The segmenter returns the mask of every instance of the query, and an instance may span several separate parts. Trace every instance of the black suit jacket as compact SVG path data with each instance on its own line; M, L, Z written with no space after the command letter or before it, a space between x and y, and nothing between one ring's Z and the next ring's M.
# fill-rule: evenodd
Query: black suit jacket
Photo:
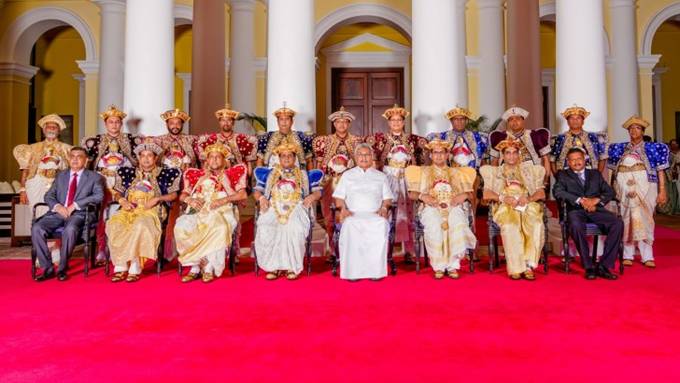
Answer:
M80 209L72 214L85 214L85 209L89 203L100 204L104 197L104 181L101 175L93 171L85 169L80 177L76 191L74 201ZM59 172L56 177L50 188L45 195L44 199L49 207L49 212L44 215L58 214L52 211L56 204L65 205L67 197L70 180L70 169L66 169Z
M567 210L583 209L582 205L577 204L576 200L583 197L592 198L597 197L601 199L596 210L604 210L604 206L613 199L615 195L614 191L611 187L603 178L601 174L598 170L590 169L585 169L585 185L581 184L579 177L575 172L570 169L558 171L556 178L556 182L553 188L553 194L556 199L567 201Z

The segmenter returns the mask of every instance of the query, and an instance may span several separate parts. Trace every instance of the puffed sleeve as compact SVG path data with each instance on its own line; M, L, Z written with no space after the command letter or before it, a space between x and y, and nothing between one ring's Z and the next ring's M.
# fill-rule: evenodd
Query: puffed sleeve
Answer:
M484 182L484 189L493 191L495 192L492 187L493 183L493 179L496 167L489 165L484 165L479 168L480 175L481 175Z
M88 158L92 161L94 161L98 155L99 137L95 136L88 137L84 137L80 145L86 150ZM96 166L96 164L92 164L92 166Z
M554 136L552 140L552 148L550 156L550 160L551 162L555 162L559 156L562 150L563 145L565 140L565 136L563 134L559 134L561 135Z
M550 154L551 150L550 143L550 133L547 129L543 128L539 128L531 131L530 134L533 145L537 152L540 156L544 156Z
M474 168L466 167L458 167L450 169L454 172L455 178L460 180L461 187L461 191L466 193L473 192L473 187L476 176L476 172Z
M607 163L607 167L614 170L618 164L625 148L626 143L617 143L609 146Z
M127 190L135 176L135 169L131 167L122 167L117 170L115 182L113 189L121 195L125 195Z
M246 173L247 175L247 167L243 164L239 164L234 166L233 166L226 170L228 179L229 179L231 187L237 192L246 188L247 184Z
M165 193L168 194L180 191L181 171L176 168L164 168L159 175L159 181L165 185Z
M492 132L489 137L489 141L490 145L489 150L489 155L493 158L500 158L500 153L495 149L497 145L507 137L507 133L503 131L497 131Z
M534 178L533 181L534 181L534 185L533 185L535 190L539 190L544 188L544 180L545 174L546 172L544 167L539 165L531 165Z
M667 145L663 143L651 143L652 150L654 155L647 157L654 157L655 161L653 166L656 171L660 171L670 168L669 157L669 149Z
M322 191L322 187L321 182L323 178L324 174L324 172L320 170L316 169L315 169L308 171L309 188L310 186L310 193L313 193L317 191Z
M15 158L19 165L20 170L28 169L32 156L32 152L29 145L25 144L21 144L16 146L13 150L13 154Z
M256 157L260 159L264 159L268 143L269 137L272 135L269 133L265 133L260 135L257 137L257 148Z
M312 144L314 155L318 158L323 158L325 153L326 145L326 136L318 136L313 139Z
M192 192L194 186L198 180L203 176L204 172L202 169L192 168L188 168L184 173L183 177L184 179L182 192L190 195Z
M483 159L489 147L489 138L487 134L479 132L475 132L475 134L477 141L477 154L478 158Z
M240 152L245 161L248 162L255 161L257 158L257 153L256 149L258 144L258 140L256 136L248 135L244 134L240 134L237 139L237 144Z
M257 167L253 172L256 183L254 190L264 194L266 188L267 180L271 170L271 168L265 167Z

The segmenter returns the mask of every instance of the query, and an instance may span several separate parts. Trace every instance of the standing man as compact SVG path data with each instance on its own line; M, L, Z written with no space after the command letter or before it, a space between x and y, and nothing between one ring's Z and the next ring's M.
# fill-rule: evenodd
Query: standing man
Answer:
M551 158L551 165L553 174L568 168L567 153L574 147L583 149L585 156L585 165L586 169L595 169L601 172L605 169L606 161L608 157L608 142L606 133L595 133L585 132L583 129L585 119L589 116L590 112L579 106L575 105L566 109L561 115L566 119L569 129L566 133L555 136L550 158Z
M393 198L386 175L372 167L373 161L373 153L370 145L364 143L357 146L355 154L357 161L357 166L347 171L340 180L333 194L340 212L340 219L342 223L339 241L340 265L340 278L353 280L369 278L375 280L383 278L387 275L387 258L389 243L389 223L387 219L389 207Z
M95 170L104 177L106 185L105 194L100 215L99 223L97 227L97 239L99 250L96 259L96 266L105 265L106 257L104 251L106 243L104 217L104 213L112 199L113 189L115 185L117 172L120 167L133 167L137 165L137 160L134 156L134 151L137 145L141 143L141 138L128 133L122 133L123 120L127 115L112 104L106 111L100 113L99 117L104 121L106 132L92 137L84 138L81 145L88 151L90 169Z
M278 155L275 153L275 149L284 144L290 144L296 146L296 163L300 168L309 170L313 168L313 149L312 145L313 137L311 134L292 130L294 122L295 111L285 106L273 112L277 122L278 131L266 133L258 137L257 156L257 166L260 167L264 166L271 167L279 163Z
M455 107L447 112L445 116L451 123L451 130L439 133L432 133L427 136L427 140L430 142L437 139L449 142L453 163L459 166L467 166L475 169L479 169L488 147L488 135L467 129L467 125L472 118L472 114L468 109L461 107Z
M355 151L358 145L363 142L363 138L349 133L351 123L355 120L355 116L341 107L339 110L331 114L328 118L333 124L334 131L331 135L318 136L314 138L312 143L315 157L315 168L322 170L325 175L323 183L323 187L326 192L322 195L321 205L329 238L333 236L333 229L331 219L331 204L334 203L332 195L343 173L354 166L357 162L354 156Z
M20 204L29 204L30 210L35 204L44 202L44 195L50 188L58 172L69 166L69 151L72 146L59 141L59 134L66 128L66 124L61 117L55 114L50 114L41 118L38 122L44 136L44 140L30 145L24 144L14 147L13 154L19 165L21 172Z
M234 164L240 163L245 164L248 170L248 174L252 174L253 164L255 162L257 153L257 137L250 135L234 132L235 121L240 114L238 111L232 110L228 105L224 108L216 111L215 113L221 132L202 135L196 140L195 151L199 155L199 159L203 164L207 159L207 155L204 149L213 144L220 143L227 147L234 157Z
M502 118L506 127L500 127L489 135L490 146L489 151L492 165L497 166L501 161L501 154L495 148L503 141L509 138L518 140L522 143L519 162L528 162L535 165L543 166L545 170L544 182L548 184L551 171L550 160L549 155L551 151L550 142L550 132L544 128L533 129L529 130L525 129L525 120L530 113L521 107L512 107L503 113Z
M608 166L614 173L612 182L621 206L621 215L625 225L623 237L624 245L624 266L632 266L636 247L638 248L643 264L651 269L655 267L653 252L654 230L655 224L653 215L657 204L664 204L667 198L664 172L669 166L669 147L662 143L647 142L643 140L645 129L650 126L649 122L637 116L633 116L623 123L623 128L628 130L630 142L612 144L609 148Z
M566 156L568 168L557 173L553 193L555 198L563 200L567 203L567 219L570 230L569 234L573 239L580 256L582 265L585 269L585 278L591 280L599 276L605 279L614 280L618 277L610 271L615 264L623 233L623 221L611 212L605 209L605 205L614 198L614 192L610 185L606 182L598 170L586 168L586 151L579 147L571 147ZM595 223L606 236L603 256L597 264L593 264L589 246L586 235L586 227L587 223Z
M159 159L164 166L171 168L176 168L183 171L190 167L197 167L197 159L194 150L194 146L196 141L196 137L182 133L184 124L190 120L190 116L186 113L178 109L169 110L160 115L165 123L168 130L167 134L155 137L155 141L163 150Z
M49 206L49 211L35 222L32 227L32 240L43 273L36 277L36 281L44 281L55 276L52 261L46 238L58 229L63 228L61 239L60 259L57 274L58 280L63 281L67 279L68 258L73 250L84 226L86 218L86 207L90 204L99 204L103 199L103 181L100 175L85 168L87 164L87 153L85 149L80 147L70 148L69 169L59 172L45 196L45 200ZM89 220L95 220L94 216Z
M404 108L395 105L385 111L382 116L388 121L389 133L377 133L366 138L366 143L372 145L374 153L374 160L376 168L383 171L387 175L394 198L394 202L397 206L397 223L395 241L401 242L406 262L412 262L410 258L414 248L413 237L414 228L412 224L414 216L413 202L409 201L406 180L404 174L405 168L410 165L422 165L425 161L427 140L423 137L405 132L405 119L411 114Z

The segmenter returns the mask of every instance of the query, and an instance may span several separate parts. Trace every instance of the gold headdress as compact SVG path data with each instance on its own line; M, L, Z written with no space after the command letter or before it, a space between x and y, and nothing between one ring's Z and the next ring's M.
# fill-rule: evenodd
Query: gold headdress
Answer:
M456 107L448 111L445 115L445 117L449 120L453 118L461 116L470 119L472 119L472 115L470 111L464 107L460 107L456 106Z
M495 148L497 151L502 153L505 149L509 147L513 147L520 151L522 150L524 146L522 142L519 140L512 138L506 138L506 139L498 143Z
M452 144L450 142L436 138L426 144L426 148L431 151L433 151L436 149L443 149L447 151L451 148Z
M583 119L587 118L590 114L591 113L584 108L579 106L578 107L575 103L573 106L565 109L561 114L565 119L567 119L572 115L578 115L582 117Z
M228 103L224 108L216 111L214 116L218 119L222 118L226 118L237 119L240 114L240 112L231 109L231 107Z
M628 129L633 125L638 125L642 127L643 127L643 131L647 129L650 125L650 123L646 120L636 115L632 116L623 123L622 126L624 129Z
M114 105L110 105L108 109L105 111L99 114L99 116L102 120L106 121L108 118L113 117L118 117L122 120L123 119L127 116L127 114L120 110Z
M349 121L353 121L355 120L355 116L344 108L344 106L341 106L339 110L329 115L328 119L333 122L336 120L341 119L348 119Z
M169 110L160 115L164 122L172 118L178 118L182 120L183 122L187 122L190 120L190 116L186 113L178 109L173 109L175 110Z
M410 112L408 112L405 108L401 107L396 104L391 108L387 109L382 115L382 117L388 120L394 115L399 115L403 118L405 119L409 116Z

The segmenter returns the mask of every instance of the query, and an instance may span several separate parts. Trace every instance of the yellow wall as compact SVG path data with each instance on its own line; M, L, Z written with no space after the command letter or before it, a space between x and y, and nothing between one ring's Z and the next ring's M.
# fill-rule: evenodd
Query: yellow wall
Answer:
M191 73L192 67L192 29L191 25L183 25L175 28L175 73ZM187 105L184 105L183 94L183 80L175 76L175 107L186 111Z
M680 53L678 50L678 41L680 41L680 22L669 21L664 23L658 30L653 41L652 48L652 53L663 55L656 67L668 69L661 76L662 103L661 107L662 111L663 139L667 141L675 137L675 112L680 112L680 89L677 84L680 84Z
M36 51L36 66L41 68L34 79L36 86L36 96L37 118L50 113L73 116L73 139L69 142L65 136L61 140L71 143L77 143L79 130L79 83L72 75L82 73L74 60L83 60L85 56L85 50L82 40L76 30L70 27L62 27L45 33L39 40Z

